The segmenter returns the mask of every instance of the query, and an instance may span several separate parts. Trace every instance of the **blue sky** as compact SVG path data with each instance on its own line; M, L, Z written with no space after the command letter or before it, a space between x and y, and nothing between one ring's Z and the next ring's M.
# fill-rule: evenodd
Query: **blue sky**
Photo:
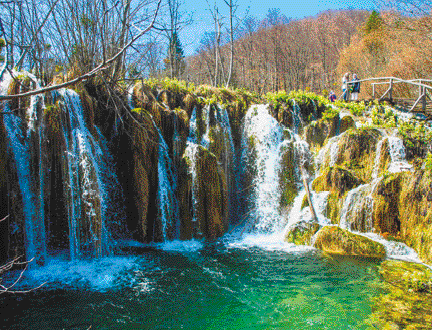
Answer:
M345 9L350 8L371 10L376 8L376 1L370 0L359 1L349 0L344 1L340 0L322 0L318 1L308 0L301 0L297 1L289 0L267 0L263 1L251 0L237 0L238 7L237 12L237 16L244 18L247 12L251 16L258 18L260 20L266 17L269 9L274 8L280 9L280 13L288 17L296 19L312 16L329 9ZM209 4L213 7L215 0L198 0L185 0L182 6L182 10L186 12L193 12L193 25L184 29L180 35L183 46L185 51L185 55L191 55L197 47L203 35L206 31L213 32L213 25L209 10ZM222 15L228 16L227 5L221 0L216 0L216 3Z

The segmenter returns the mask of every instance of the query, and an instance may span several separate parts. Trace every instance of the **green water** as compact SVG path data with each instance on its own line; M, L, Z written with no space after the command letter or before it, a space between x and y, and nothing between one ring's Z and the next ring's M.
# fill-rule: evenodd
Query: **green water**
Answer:
M377 280L376 263L352 258L330 258L315 250L282 243L261 243L259 238L254 237L252 241L236 241L227 239L211 243L189 242L155 246L129 248L119 255L95 261L68 262L62 260L61 256L54 258L43 268L30 270L22 285L31 285L46 280L50 281L42 290L22 296L1 296L1 328L6 329L87 329L154 329L367 329L363 322L371 312L370 298L378 294L375 284Z

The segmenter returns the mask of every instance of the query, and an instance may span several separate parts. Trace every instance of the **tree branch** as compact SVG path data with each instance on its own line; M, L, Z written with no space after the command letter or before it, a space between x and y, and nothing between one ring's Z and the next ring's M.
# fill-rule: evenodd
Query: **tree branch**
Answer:
M116 61L120 57L121 57L126 50L128 48L138 39L152 28L155 22L160 6L162 0L158 0L157 7L154 14L153 18L151 22L147 28L143 30L121 49L112 57L106 61L104 60L95 68L87 73L80 76L76 78L61 84L49 86L24 93L11 95L0 95L0 101L32 96L66 87L87 79L95 75L100 71L107 69L109 65Z

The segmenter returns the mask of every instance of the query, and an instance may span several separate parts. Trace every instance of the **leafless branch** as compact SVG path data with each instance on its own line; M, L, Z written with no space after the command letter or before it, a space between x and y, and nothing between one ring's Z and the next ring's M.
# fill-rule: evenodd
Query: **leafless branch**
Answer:
M19 259L22 257L18 257L10 261L5 264L0 266L0 275L6 272L11 270L14 266L20 266L25 265L24 269L21 271L18 277L11 285L7 286L0 284L0 294L10 293L17 294L22 294L31 292L40 288L44 285L46 284L46 282L39 285L39 286L32 288L28 290L12 290L13 287L20 282L22 278L24 273L27 269L28 268L28 264L32 262L34 259L29 260L31 261L19 262ZM7 217L5 217L5 218L0 221L4 221ZM2 279L0 277L0 283Z
M92 70L76 78L58 85L53 85L42 88L37 89L29 92L19 94L9 95L1 95L0 100L7 100L31 96L55 90L69 86L90 78L95 75L99 72L108 68L110 64L114 63L118 59L123 55L127 48L128 48L138 39L146 33L151 30L154 25L162 0L159 0L152 20L148 27L143 30L137 35L133 38L112 57L106 61L104 60L96 67Z
M0 220L0 222L5 221L9 216L8 214L7 216ZM0 267L0 269L1 269L1 268Z

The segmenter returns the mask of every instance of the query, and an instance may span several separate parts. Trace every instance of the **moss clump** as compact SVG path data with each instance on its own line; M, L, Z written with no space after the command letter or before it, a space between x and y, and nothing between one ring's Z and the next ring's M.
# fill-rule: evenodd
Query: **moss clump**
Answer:
M44 112L44 116L46 135L48 142L50 146L49 150L55 152L59 154L61 152L64 140L62 129L62 124L61 126L62 120L61 118L62 112L59 101L55 104L51 105L46 105Z
M412 121L410 122L401 122L398 126L398 134L402 137L404 145L406 149L406 156L407 160L413 159L417 157L421 157L422 158L426 157L428 151L432 146L432 132L422 123L418 121Z
M281 190L281 194L280 207L283 209L288 207L292 205L294 199L298 194L296 183L295 170L295 152L293 144L289 144L284 146L282 152L281 166L281 170L279 176L280 186Z
M136 115L138 122L131 121L130 126L130 131L133 155L133 171L134 193L135 204L138 211L137 227L141 240L149 240L153 239L153 233L150 229L153 224L154 219L148 219L148 213L149 201L152 191L152 187L157 187L158 177L157 178L158 150L158 135L151 118L145 110L137 108L132 112Z
M358 178L365 182L370 181L373 170L376 150L376 145L380 136L381 136L378 130L371 128L361 128L357 129L350 129L343 136L339 142L339 152L337 162L339 164L354 172Z
M195 168L196 172L196 180L194 189L196 193L195 197L197 201L195 211L195 216L199 224L200 231L207 239L214 239L223 235L228 228L228 206L227 185L223 171L219 166L216 156L203 147L199 146L197 151Z
M317 120L319 121L314 121L310 124L306 126L303 132L303 138L308 142L311 151L317 152L324 144L329 135L329 126L327 121L323 120Z
M285 241L299 245L311 245L311 240L313 236L322 227L318 223L314 222L301 221L290 227L285 238Z
M374 201L373 208L374 228L381 233L388 233L392 235L398 235L400 228L399 209L398 204L400 189L401 175L397 174L388 174L380 181L373 195Z
M312 182L312 188L316 191L328 191L330 192L327 205L327 216L334 224L338 224L340 219L340 213L344 203L344 201L348 191L358 186L363 183L360 179L355 176L352 172L339 166L334 166L325 168L321 175Z
M350 129L355 129L356 125L354 119L350 116L343 116L340 120L340 133L342 133Z
M35 87L34 83L26 74L22 74L13 78L10 83L8 88L7 95L13 95L28 92ZM21 119L26 120L26 109L30 106L31 98L29 97L22 97L20 98L13 99L9 101L10 109L12 111L17 111Z
M382 244L375 242L363 236L351 233L336 226L324 226L316 235L316 240L313 246L328 253L336 254L355 255L365 257L380 258L384 258L386 254L384 247Z
M401 188L399 196L399 206L398 204L399 213L401 237L407 244L416 250L422 260L428 263L432 263L432 177L423 171L418 171L413 173L409 172L404 172L400 182Z
M379 271L384 281L380 286L385 293L373 299L373 312L367 321L367 323L375 328L384 329L430 329L432 324L432 272L425 266L413 263L402 261L388 260L381 263Z
M358 186L364 182L358 178L350 171L346 169L339 166L334 166L325 168L321 175L314 180L312 184L312 188L316 191L335 191L340 193L340 196L344 195L346 192Z

